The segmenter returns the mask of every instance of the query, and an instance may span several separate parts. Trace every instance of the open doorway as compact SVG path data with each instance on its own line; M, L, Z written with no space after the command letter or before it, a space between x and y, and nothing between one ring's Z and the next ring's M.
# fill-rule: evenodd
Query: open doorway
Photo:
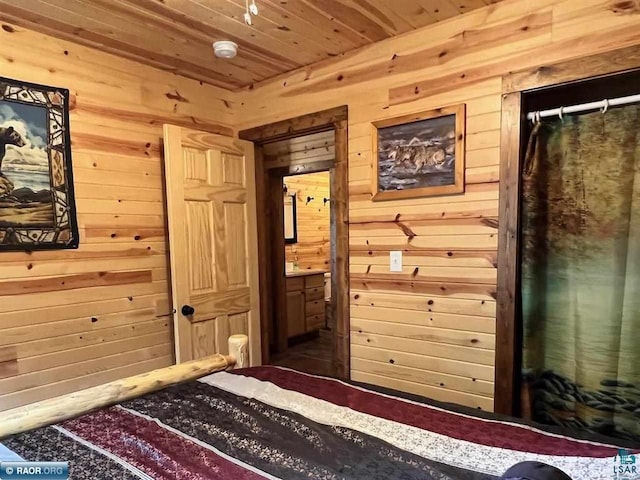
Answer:
M258 225L262 350L264 364L277 364L312 373L349 378L349 314L348 249L347 108L339 107L333 109L239 132L240 138L253 141L256 146L256 182Z
M286 322L287 339L286 350L274 354L271 359L272 364L296 369L317 375L331 375L333 371L332 325L331 276L331 261L330 234L332 222L330 205L331 199L330 170L283 177L283 189L284 209L283 213L284 241L281 245L285 253L286 310L282 312L275 312L276 330L283 327L278 322ZM320 134L299 137L297 146L289 147L308 155L315 150L318 155L325 156L333 154L333 131ZM267 144L265 152L272 146Z

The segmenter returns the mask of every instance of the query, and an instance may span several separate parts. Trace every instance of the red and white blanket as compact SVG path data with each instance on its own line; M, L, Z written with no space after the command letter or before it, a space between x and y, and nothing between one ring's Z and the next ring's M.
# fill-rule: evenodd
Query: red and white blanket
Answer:
M464 409L452 410L434 402L403 398L335 380L313 376L275 367L258 367L231 372L219 372L188 384L173 387L56 425L1 440L3 444L26 461L70 461L71 478L78 479L304 479L456 479L481 480L499 477L511 466L521 461L534 460L558 467L574 479L612 479L620 458L617 446L565 436L504 419L484 418Z

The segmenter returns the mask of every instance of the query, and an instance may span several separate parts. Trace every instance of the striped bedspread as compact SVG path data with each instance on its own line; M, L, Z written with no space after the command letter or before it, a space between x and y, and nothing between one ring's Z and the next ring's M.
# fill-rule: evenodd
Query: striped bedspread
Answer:
M78 479L345 479L461 479L476 480L496 478L516 462L536 460L559 467L574 479L612 479L617 447L545 432L529 426L445 409L439 404L394 396L334 380L312 376L276 367L257 367L232 372L218 372L192 383L176 386L59 424L2 440L2 444L25 461L70 461L71 478Z

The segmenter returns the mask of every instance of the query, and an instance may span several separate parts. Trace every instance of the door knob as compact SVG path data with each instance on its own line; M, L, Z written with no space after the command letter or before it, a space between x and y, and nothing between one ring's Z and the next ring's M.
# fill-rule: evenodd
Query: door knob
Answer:
M187 316L193 315L195 311L195 310L192 306L188 305L183 305L181 309L181 311L182 315Z

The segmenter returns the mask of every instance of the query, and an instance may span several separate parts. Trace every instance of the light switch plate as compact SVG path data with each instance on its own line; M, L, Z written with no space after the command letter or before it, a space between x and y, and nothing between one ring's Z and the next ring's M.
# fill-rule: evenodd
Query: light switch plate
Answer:
M390 271L393 272L402 272L403 267L402 266L402 251L391 251L390 254Z

